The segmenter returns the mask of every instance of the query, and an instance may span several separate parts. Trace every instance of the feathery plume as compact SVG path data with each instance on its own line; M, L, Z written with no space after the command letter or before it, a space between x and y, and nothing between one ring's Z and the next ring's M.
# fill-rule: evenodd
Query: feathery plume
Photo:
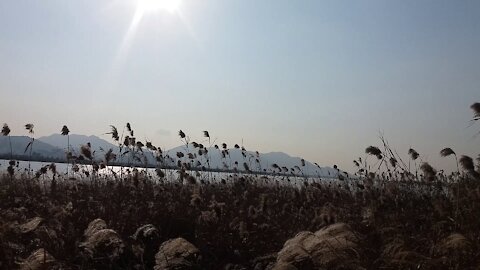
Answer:
M139 151L143 152L142 147L143 149L144 145L142 142L138 141L137 143L136 141L136 146Z
M48 168L49 168L49 170L53 173L51 174L56 174L57 172L56 168L56 164L55 163L51 163Z
M185 134L181 129L178 134L179 134L179 136L183 139L187 136Z
M127 129L130 134L130 136L134 137L132 136L134 136L134 132L132 128L131 127L130 123L127 123L126 125Z
M366 148L365 152L368 154L377 156L378 155L382 154L381 150L377 147L373 146L370 146Z
M382 152L378 147L372 146L368 146L370 147L367 147L365 151L367 154L374 155L379 159L383 159Z
M112 125L110 125L111 128L111 132L105 134L110 134L112 135L112 139L116 140L114 141L119 141L119 136L118 131L116 127Z
M389 158L391 159L389 160L392 167L396 167L396 166L398 162L395 158L391 157L393 158Z
M30 134L33 134L34 132L33 127L34 129L34 125L32 124L26 124L25 126L26 130L28 130Z
M419 155L419 153L415 150L411 148L410 148L408 152L408 153L410 156L412 160L414 160L418 159Z
M464 155L462 155L459 160L459 163L465 171L470 172L474 171L475 168L473 160L471 157Z
M11 131L8 125L5 123L3 126L2 130L1 132L3 136L7 136L9 135Z
M450 148L445 148L440 151L440 156L442 157L446 157L452 155L456 155L456 153Z
M130 145L135 146L136 142L136 138L134 137L129 137L129 141Z
M147 149L154 151L158 150L157 149L157 147L153 146L153 145L152 143L147 141L146 144Z
M479 104L478 102L473 104L469 107L473 110L474 113L474 117L473 120L479 120L480 118L480 103Z
M64 125L61 130L61 135L65 136L69 134L70 131L69 130L67 126L65 125Z
M91 151L91 147L89 143L86 145L82 145L80 149L81 154L86 158L90 160L93 160L92 152Z
M436 171L429 163L425 162L420 166L420 168L424 174L426 179L430 181L433 181L435 179Z
M116 159L116 154L114 154L112 149L111 148L106 152L104 157L107 164L111 161Z

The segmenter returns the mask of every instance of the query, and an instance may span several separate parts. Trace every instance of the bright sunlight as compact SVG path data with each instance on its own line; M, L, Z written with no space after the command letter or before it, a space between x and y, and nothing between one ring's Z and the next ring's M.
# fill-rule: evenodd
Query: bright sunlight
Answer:
M177 11L180 5L181 1L182 0L137 0L137 6L138 10L142 13L151 12L161 11L164 10L173 13Z

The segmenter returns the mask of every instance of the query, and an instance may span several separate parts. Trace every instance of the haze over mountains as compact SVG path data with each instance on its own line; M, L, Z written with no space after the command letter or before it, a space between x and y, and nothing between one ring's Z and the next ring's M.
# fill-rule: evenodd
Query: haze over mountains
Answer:
M255 151L245 151L242 155L242 150L233 148L229 149L229 155L223 156L220 149L212 147L207 147L209 164L210 168L215 169L224 169L226 165L231 169L237 167L240 171L244 170L244 163L246 163L252 171L263 171L263 169L271 170L273 164L287 168L291 172L293 167L296 174L301 175L301 174L326 177L337 175L337 171L329 167L320 167L305 160L305 166L302 166L301 157L293 157L285 153L281 152L259 153L258 158ZM59 134L51 134L53 135L41 137L35 140L33 146L33 155L57 159L64 159L67 146L67 136L63 136ZM96 136L89 136L74 134L69 135L70 149L78 156L81 145L85 145L89 142L97 160L102 158L105 152L111 149L118 154L119 147L103 139ZM177 156L177 152L182 152L185 156L181 162L189 161L187 153L191 153L197 157L192 164L196 164L198 159L202 166L208 167L206 155L198 155L198 149L189 144L187 149L186 145L179 146L169 150L162 149L169 158L165 158L166 164L174 166L178 160ZM14 155L29 155L24 151L31 139L26 136L11 136L12 146ZM9 138L2 136L0 139L0 155L10 155L10 149ZM144 147L143 151L147 159L148 163L152 165L156 164L155 154ZM256 162L257 157L260 163Z
M27 136L10 136L10 138L5 136L0 136L0 154L10 154L10 140L11 142L13 155L20 156L29 154L29 149L26 153L25 150L31 139L31 138ZM32 155L38 154L45 157L54 158L65 158L65 151L60 148L51 145L40 140L35 140L33 146Z

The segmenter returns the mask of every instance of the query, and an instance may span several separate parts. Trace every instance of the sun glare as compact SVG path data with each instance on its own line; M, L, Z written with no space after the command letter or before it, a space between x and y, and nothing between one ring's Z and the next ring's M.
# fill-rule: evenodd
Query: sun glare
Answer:
M177 11L180 5L181 0L137 0L137 6L138 10L142 13L148 12L152 12L164 10L169 12L172 13Z

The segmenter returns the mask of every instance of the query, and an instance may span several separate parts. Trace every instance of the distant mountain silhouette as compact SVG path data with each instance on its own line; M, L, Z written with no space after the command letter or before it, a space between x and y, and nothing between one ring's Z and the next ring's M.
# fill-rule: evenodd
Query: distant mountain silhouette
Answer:
M41 155L45 157L54 158L65 158L65 152L61 149L39 140L35 139L32 150L32 155ZM13 155L20 156L25 155L29 155L29 151L25 152L27 146L31 140L31 138L27 136L11 136ZM9 138L6 136L0 136L0 154L6 155L10 155L10 147Z
M234 148L232 149L228 149L229 155L224 158L221 152L222 149L217 149L213 147L207 149L210 168L215 169L224 169L224 163L231 169L235 167L235 162L238 163L237 167L240 171L244 170L244 163L246 163L250 170L261 172L265 169L270 172L275 169L271 166L276 163L280 168L285 166L288 170L288 173L292 172L293 167L295 175L306 175L327 177L330 176L336 176L338 172L334 169L329 167L318 167L310 162L305 161L305 166L302 166L301 158L297 157L293 157L285 153L281 152L259 153L258 158L256 152L249 151L245 151L245 158L242 154L242 150ZM207 167L208 165L206 161L207 159L205 155L199 156L198 151L199 149L189 145L190 147L180 146L167 151L168 155L176 161L178 159L176 153L181 151L185 156L182 160L188 160L187 153L196 154L203 166ZM259 165L256 161L257 158L260 162Z
M114 145L103 139L93 135L90 136L74 134L70 134L69 137L70 149L74 152L79 153L80 146L90 143L92 150L96 152L96 154L101 155L101 149L107 151L111 148L116 152L118 152L118 146ZM52 146L62 149L67 150L67 137L60 134L53 134L51 135L38 138L38 140L46 143Z
M162 154L169 156L165 160L164 165L175 166L178 160L177 152L182 152L185 156L179 160L189 163L194 167L202 167L214 169L232 169L236 168L240 171L244 171L244 162L251 171L262 172L281 172L272 165L276 164L280 169L284 168L281 173L300 175L305 175L327 177L333 177L337 175L337 171L330 167L320 167L308 161L302 166L301 158L291 156L282 152L258 153L251 151L245 151L242 155L242 150L234 148L228 150L229 155L223 156L221 150L213 147L207 148L208 152L207 155L198 153L199 148L195 148L190 143L188 148L184 145L166 151ZM41 137L35 140L32 152L45 157L60 159L65 159L65 152L67 148L67 137L59 134L51 134L53 135ZM104 151L111 149L118 154L118 146L96 136L91 136L72 134L70 136L70 148L78 156L81 145L90 143L97 159L102 159ZM24 155L25 148L31 139L26 136L11 136L14 155ZM5 156L10 153L10 149L8 137L0 137L0 154ZM149 165L156 165L155 154L144 147L143 152L147 159ZM196 157L193 161L188 158L188 152ZM128 160L125 157L123 161Z

